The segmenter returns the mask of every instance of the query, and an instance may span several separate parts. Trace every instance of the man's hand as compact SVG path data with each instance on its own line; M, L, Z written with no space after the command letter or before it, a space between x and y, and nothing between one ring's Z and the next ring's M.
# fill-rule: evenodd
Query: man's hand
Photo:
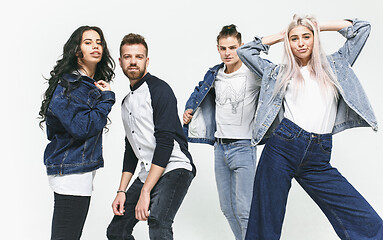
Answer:
M193 110L192 109L189 109L185 110L185 111L183 115L183 122L184 124L188 124L191 120L193 116L191 114Z
M119 192L115 198L115 199L112 204L113 213L118 216L120 216L124 215L125 209L124 210L124 205L126 198L126 196L124 192Z
M136 219L140 220L141 221L145 221L148 219L149 215L150 194L150 193L143 191L141 191L140 197L138 201L135 209L135 213Z

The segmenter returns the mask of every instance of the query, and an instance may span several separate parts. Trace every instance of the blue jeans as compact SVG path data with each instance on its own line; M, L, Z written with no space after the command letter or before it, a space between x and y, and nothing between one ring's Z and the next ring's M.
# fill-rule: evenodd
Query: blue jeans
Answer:
M169 240L173 239L172 225L175 216L185 196L194 176L193 172L183 169L175 169L162 176L152 190L150 194L151 199L149 208L150 212L149 217L147 221L149 226L149 236L151 240ZM137 178L127 191L125 205L125 212L123 216L114 216L107 230L107 237L111 240L134 240L132 233L134 227L138 221L135 217L135 208L139 198L143 184L143 183Z
M331 223L339 238L357 240L383 240L383 227L382 220L369 204L361 195L330 163L330 159L332 147L332 134L314 134L305 131L288 119L283 119L266 144L262 152L255 179L254 194L251 207L246 240L275 240L280 238L288 194L291 185L292 177L296 180L321 209Z
M256 146L252 146L250 140L240 140L227 144L215 143L215 174L219 198L221 210L227 219L236 239L237 240L243 240L246 232L252 196L252 191L248 191L253 187L256 165Z

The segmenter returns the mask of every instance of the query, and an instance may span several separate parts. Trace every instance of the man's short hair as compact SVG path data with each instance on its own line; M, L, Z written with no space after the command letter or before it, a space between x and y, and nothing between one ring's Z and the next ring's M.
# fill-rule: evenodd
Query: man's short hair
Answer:
M121 42L120 47L120 57L121 55L121 51L123 46L127 44L128 45L138 44L142 44L146 49L146 56L148 56L148 47L144 37L138 34L130 33L127 35L125 35Z
M222 38L233 37L237 38L239 44L243 43L242 42L241 37L241 33L237 31L236 26L237 25L231 24L229 25L227 25L222 28L218 36L217 37L217 44L219 44L219 40Z

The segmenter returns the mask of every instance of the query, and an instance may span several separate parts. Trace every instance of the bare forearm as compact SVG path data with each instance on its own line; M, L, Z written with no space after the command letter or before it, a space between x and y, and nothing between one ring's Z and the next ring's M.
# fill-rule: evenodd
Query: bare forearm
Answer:
M119 186L119 190L126 191L127 187L128 186L131 179L133 175L131 172L123 172L121 178L120 184Z
M266 45L272 45L283 41L285 33L284 31L277 33L272 35L266 36L262 38L262 43Z
M152 163L147 179L146 179L142 189L141 191L146 193L150 193L162 175L165 169L157 165L153 164Z
M319 23L319 27L321 31L339 31L339 30L352 25L352 22L347 20L335 20L337 21L333 21L321 22Z

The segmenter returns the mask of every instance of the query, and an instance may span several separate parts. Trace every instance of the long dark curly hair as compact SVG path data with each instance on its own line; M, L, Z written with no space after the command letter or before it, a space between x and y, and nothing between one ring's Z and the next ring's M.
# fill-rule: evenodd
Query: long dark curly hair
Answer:
M101 44L103 48L103 52L101 61L97 64L96 71L94 77L95 80L104 80L110 82L114 78L114 74L115 62L111 57L102 31L99 27L93 26L81 26L73 32L68 40L63 47L63 51L62 58L57 61L53 69L50 73L50 78L46 79L49 85L43 96L42 104L40 108L39 115L42 120L40 122L40 127L42 127L42 123L46 121L46 113L54 92L57 86L62 75L66 73L71 73L81 67L78 64L78 57L82 57L83 55L80 47L82 39L83 34L85 31L92 30L96 31L100 36L101 40Z

